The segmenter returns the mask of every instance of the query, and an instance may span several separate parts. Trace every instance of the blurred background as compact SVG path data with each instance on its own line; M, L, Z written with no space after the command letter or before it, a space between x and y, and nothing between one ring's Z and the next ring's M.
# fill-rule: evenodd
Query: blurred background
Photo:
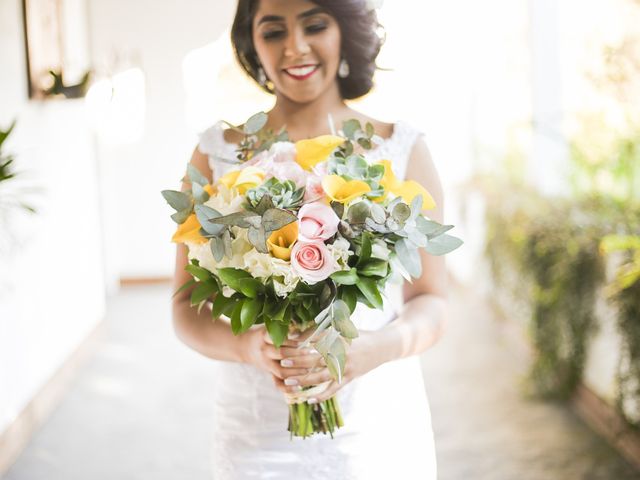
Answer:
M442 479L640 479L640 2L636 0L453 0L446 2L385 1L378 14L387 34L374 90L352 106L384 121L407 120L423 131L446 190L446 218L466 244L447 258L452 285L450 329L441 341L422 356ZM192 353L173 336L170 303L175 246L169 242L175 228L160 190L177 188L200 133L220 118L237 124L273 103L236 66L228 39L235 0L0 0L0 477L8 479L141 478L208 478L209 404L215 388L215 362Z

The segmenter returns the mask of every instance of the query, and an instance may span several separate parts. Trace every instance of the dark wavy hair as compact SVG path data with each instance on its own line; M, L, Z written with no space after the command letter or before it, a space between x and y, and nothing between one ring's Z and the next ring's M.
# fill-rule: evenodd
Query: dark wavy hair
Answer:
M376 12L367 8L367 0L311 0L316 4L324 8L338 23L341 33L341 55L349 63L350 75L345 78L337 78L342 99L353 99L363 96L373 88L373 77L375 70L379 68L375 62L385 38L378 35L378 30L383 28L378 22ZM252 27L259 0L239 0L231 32L231 40L236 58L241 66L264 90L270 93L275 93L266 86L260 85L258 81L258 73L259 61L253 42Z

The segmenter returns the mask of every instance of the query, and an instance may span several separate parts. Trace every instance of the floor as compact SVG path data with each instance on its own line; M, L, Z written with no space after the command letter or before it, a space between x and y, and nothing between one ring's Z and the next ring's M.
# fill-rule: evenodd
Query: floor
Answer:
M65 399L2 479L7 480L128 480L169 479L208 480L208 445L210 441L210 401L216 385L211 362L187 349L174 336L170 320L170 287L162 286L126 287L109 304L106 340L77 378ZM422 356L426 387L430 402L436 440L439 480L573 480L617 480L640 479L640 475L564 406L523 400L518 384L527 364L521 356L515 355L499 323L483 303L459 292L452 296L453 311L449 329L442 341Z

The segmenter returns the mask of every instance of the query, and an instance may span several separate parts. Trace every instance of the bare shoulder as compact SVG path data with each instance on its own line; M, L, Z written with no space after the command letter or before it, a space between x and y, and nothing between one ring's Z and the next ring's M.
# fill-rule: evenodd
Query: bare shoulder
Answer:
M405 177L408 180L414 180L426 188L432 196L436 203L436 207L433 211L429 212L429 216L437 221L442 221L444 196L441 181L434 161L432 157L431 152L425 140L423 135L419 135L416 140L411 150L408 161Z

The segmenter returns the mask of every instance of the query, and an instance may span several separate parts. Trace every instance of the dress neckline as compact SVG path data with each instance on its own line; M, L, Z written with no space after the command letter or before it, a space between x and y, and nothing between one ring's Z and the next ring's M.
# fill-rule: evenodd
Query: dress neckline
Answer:
M393 124L393 129L391 134L389 137L383 138L383 140L373 148L364 153L369 154L376 151L385 145L395 140L398 135L400 130L399 126L402 122L400 119ZM218 123L220 130L220 139L223 145L227 148L233 148L234 151L238 149L238 144L231 142L226 141L224 137L224 129L222 126L223 121Z

